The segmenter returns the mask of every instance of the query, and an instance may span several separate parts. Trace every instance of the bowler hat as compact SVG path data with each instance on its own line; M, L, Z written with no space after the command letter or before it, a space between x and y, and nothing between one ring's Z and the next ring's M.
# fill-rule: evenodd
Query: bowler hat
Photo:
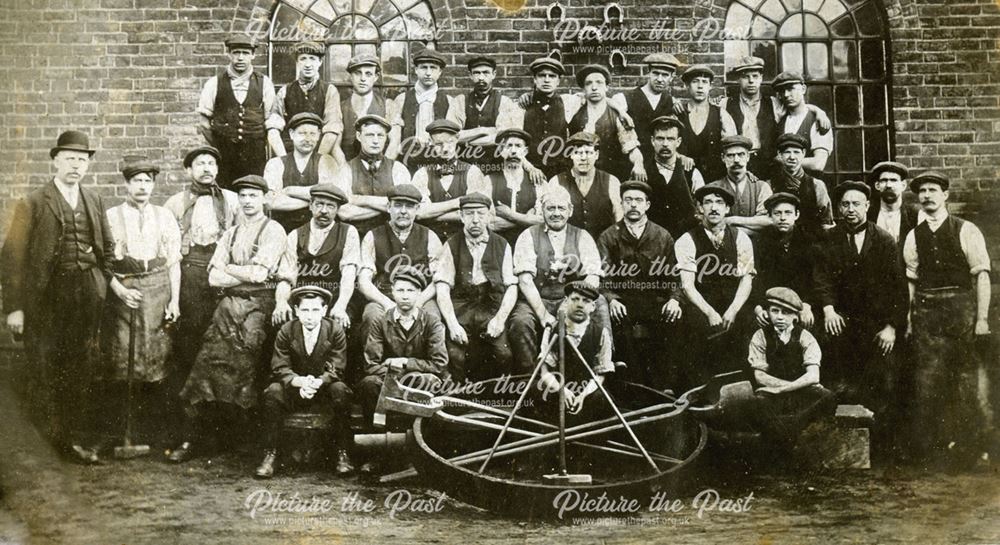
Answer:
M74 130L70 130L62 133L58 137L56 146L50 149L50 158L54 158L60 150L75 151L87 153L92 157L96 151L90 148L88 135L82 132Z

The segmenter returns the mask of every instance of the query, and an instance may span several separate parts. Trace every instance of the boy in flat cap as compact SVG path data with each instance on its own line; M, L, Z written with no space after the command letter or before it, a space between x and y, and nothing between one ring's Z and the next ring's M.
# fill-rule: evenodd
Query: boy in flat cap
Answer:
M709 180L717 180L725 175L726 171L719 155L719 149L721 138L728 135L735 135L737 131L729 113L709 101L710 93L715 74L706 64L696 64L688 67L681 76L688 91L690 98L679 117L684 126L682 134L683 141L680 152L694 159L697 169Z
M826 386L837 393L841 403L862 403L877 414L883 414L894 401L889 386L893 380L893 352L906 324L906 303L901 294L902 272L899 267L898 250L890 234L868 221L867 216L871 189L862 182L848 181L835 187L833 195L843 222L826 232L825 240L820 244L819 258L815 270L816 297L823 314L824 345L827 353Z
M823 129L816 112L817 108L809 106L805 101L806 84L801 74L787 71L778 75L772 83L773 92L778 96L786 114L778 120L775 134L779 136L788 133L796 133L807 140L806 155L802 162L804 168L811 176L821 176L833 148L833 132Z
M903 197L910 178L908 169L900 163L892 161L883 161L873 166L871 175L874 180L874 187L879 196L879 206L871 206L869 210L869 220L890 233L901 249L910 230L917 225L920 206L915 202L909 202Z
M524 228L542 223L538 201L540 186L534 182L526 170L524 162L529 150L531 139L527 132L520 129L505 129L498 133L496 139L499 156L502 160L502 167L500 171L487 174L495 210L495 216L492 229L513 244Z
M815 322L813 307L815 300L814 273L818 257L814 241L807 236L798 224L800 203L799 198L791 193L774 193L764 203L773 224L763 228L755 240L755 264L757 273L754 280L754 293L752 297L757 323L762 327L768 324L766 298L767 290L777 287L786 287L801 295L802 309L797 321L805 328L812 328Z
M287 123L289 135L293 145L292 153L269 159L262 174L268 184L269 190L266 197L271 215L285 230L290 232L309 221L311 215L308 208L310 196L309 191L313 185L333 183L336 164L330 156L317 151L316 147L321 135L322 118L310 112L302 112L291 117Z
M579 132L572 135L566 144L572 163L571 169L550 179L546 187L560 186L568 191L572 199L573 213L569 220L570 224L585 230L596 240L604 230L623 218L619 178L601 169L597 166L603 153L599 138L596 134L588 132Z
M647 166L654 155L652 144L652 121L662 116L674 115L674 101L670 93L671 83L680 63L673 54L660 52L647 55L642 61L646 67L647 82L641 86L626 92L614 95L611 99L620 109L625 111L633 121L635 134L639 142L639 148Z
M682 288L689 305L684 314L687 337L697 348L685 363L687 368L682 370L684 389L704 383L716 374L740 369L746 356L745 332L748 320L745 304L751 295L753 278L755 271L753 247L749 238L743 231L727 224L726 218L735 199L727 187L708 185L696 190L694 197L702 216L701 224L679 237L674 247Z
M448 239L440 255L438 269L434 276L437 298L442 318L448 329L449 368L452 379L457 382L467 380L481 380L511 373L512 356L505 332L507 320L517 300L517 280L513 273L512 252L506 240L490 231L491 198L479 193L472 193L460 199L460 215L464 230Z
M787 133L777 137L776 146L781 167L774 170L774 175L770 180L771 189L775 192L784 192L796 195L800 202L800 213L799 224L807 236L814 241L818 241L826 230L834 226L833 207L825 182L808 174L803 167L808 145L807 139L799 134Z
M565 73L565 69L560 61L552 57L546 56L533 61L528 65L533 79L533 88L530 94L530 101L525 107L523 129L530 135L531 141L527 161L535 168L540 169L542 182L567 169L569 162L562 152L562 145L569 136L568 125L571 116L567 116L567 106L564 102L565 95L558 93L560 79ZM533 178L538 177L535 173L531 172Z
M400 161L409 169L411 175L430 160L427 153L430 141L426 128L434 119L446 119L454 99L439 89L438 81L447 63L443 55L432 49L425 49L413 56L412 61L416 78L414 86L390 101L390 119L392 130L390 137L390 145L387 155Z
M313 146L318 154L331 156L339 165L347 162L337 145L344 128L340 97L336 86L323 81L320 72L326 50L325 44L309 41L303 41L293 46L296 59L296 80L281 87L276 93L274 109L270 113L268 128L270 141L276 141L271 132L280 135L282 144L280 148L274 150L275 157L285 156L290 145L294 145L294 138L289 134L292 128L289 123L297 114L310 113L320 118L319 130L321 136Z
M597 240L598 247L609 272L604 279L602 292L608 301L616 345L616 358L628 362L627 375L630 381L650 386L661 390L673 385L669 371L662 363L662 355L668 351L666 342L673 332L667 328L681 317L680 286L675 277L674 240L667 230L647 218L652 188L643 182L629 181L622 185L621 194L624 205L624 216L622 220L606 229Z
M475 165L486 174L497 172L502 168L502 159L498 156L495 141L498 132L510 128L520 129L523 125L524 111L509 98L503 95L492 85L496 75L496 61L486 56L476 56L469 60L467 65L473 89L465 94L461 94L455 97L447 118L462 127L458 134L459 144L459 155L464 161Z
M155 399L165 393L161 387L170 370L168 361L172 348L166 324L177 320L180 314L181 256L181 236L177 221L169 211L150 202L159 168L145 157L128 157L122 168L127 193L126 202L107 210L106 215L115 247L111 265L114 274L109 285L114 295L107 302L102 330L102 346L109 380L119 383L127 379L130 354L132 350L134 382L151 384L149 393ZM156 399L155 406L162 407L164 400Z
M697 225L695 204L692 197L694 188L704 186L704 180L692 161L680 155L677 151L682 144L683 123L672 115L658 117L651 123L653 156L647 160L648 182L652 190L648 215L652 221L666 228L675 239Z
M810 423L835 414L837 403L834 394L820 384L821 349L813 335L798 323L798 317L802 311L802 301L794 290L783 287L774 287L765 292L768 319L766 324L756 331L750 340L748 362L753 372L755 399L752 419L767 441L779 450L776 455L789 454L799 435Z
M344 475L354 470L348 452L353 440L349 424L352 392L345 382L345 360L346 340L344 329L327 315L333 294L324 288L306 285L295 288L289 296L293 304L296 318L284 324L277 333L270 365L270 383L263 392L261 399L264 426L262 441L264 456L255 473L258 478L269 478L273 476L280 431L286 415L290 412L317 408L329 410L333 414L334 438L337 451L336 474Z
M351 83L351 89L343 98L340 106L343 118L343 126L344 130L339 142L345 161L352 161L361 151L361 147L358 141L354 127L357 120L363 116L371 114L379 116L383 118L387 117L387 109L385 97L374 88L380 76L381 69L380 60L373 54L360 54L351 58L347 65L347 70Z
M194 423L202 424L205 416L200 409L210 401L246 410L255 406L257 401L255 385L258 369L269 360L270 347L264 348L270 323L281 323L290 319L291 308L275 309L276 292L282 292L281 299L285 301L296 276L291 260L287 254L286 235L283 228L264 214L264 196L268 187L262 176L248 175L235 182L241 207L240 221L223 235L209 264L209 285L222 289L224 295L216 309L190 374L180 395L185 405L187 417L182 444L169 455L169 461L183 462L192 455L192 442L205 437L205 433L195 433Z
M747 169L753 144L748 137L737 135L728 135L721 138L720 147L721 151L720 156L726 172L725 176L712 182L711 186L724 187L736 197L726 221L727 225L736 226L749 235L754 236L764 227L771 224L764 203L772 194L772 190L768 182L759 179Z
M82 184L95 150L91 149L86 133L71 130L62 133L49 153L55 173L52 180L17 203L3 248L0 272L7 325L14 335L24 335L26 353L41 377L36 385L44 401L42 408L49 419L51 440L61 453L80 463L99 463L94 440L93 382L96 375L99 323L110 276L114 242L100 196Z
M254 70L252 62L256 45L247 34L235 34L224 42L229 63L225 70L207 81L201 91L197 112L201 117L199 128L207 143L219 151L218 184L228 190L234 180L248 174L260 174L264 170L268 142L275 154L284 155L284 147L280 139L279 131L268 131L272 128L280 130L269 117L275 105L274 85L269 77Z
M987 420L977 401L980 364L973 350L973 341L984 342L990 333L988 317L991 288L990 275L991 263L982 233L974 224L949 214L947 207L950 182L946 176L932 171L914 177L909 186L919 199L924 220L907 234L903 249L911 307L909 321L915 361L915 385L912 420L915 454L918 459L938 461L948 453L954 455L960 464L968 464L983 454L990 443L986 440ZM957 449L948 448L953 441Z

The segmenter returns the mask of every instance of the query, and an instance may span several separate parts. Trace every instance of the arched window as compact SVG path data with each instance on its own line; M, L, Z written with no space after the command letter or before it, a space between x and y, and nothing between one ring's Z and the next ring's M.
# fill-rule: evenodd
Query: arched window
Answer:
M884 14L875 0L733 0L729 6L726 18L726 29L745 29L748 39L726 41L725 48L727 72L740 56L750 54L764 59L766 68L764 76L766 82L782 71L796 71L803 74L808 84L807 101L826 110L834 125L835 135L834 150L827 164L830 180L838 183L847 179L861 179L877 162L889 159L892 154L892 134L889 47Z
M418 44L413 54L435 38L436 28L432 10L426 0L282 0L274 11L269 34L269 59L270 75L277 86L296 79L293 47L296 42L306 39L327 43L327 53L323 63L324 79L339 85L349 85L346 70L347 63L352 56L362 53L376 54L382 61L382 87L403 87L410 84L408 73L412 44Z

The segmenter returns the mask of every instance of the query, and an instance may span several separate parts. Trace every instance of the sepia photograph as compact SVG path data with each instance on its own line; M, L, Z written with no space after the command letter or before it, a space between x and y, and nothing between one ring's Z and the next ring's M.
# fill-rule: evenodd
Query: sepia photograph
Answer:
M1000 126L1000 1L984 0L0 0L0 420L0 545L70 544L592 543L1000 545L1000 271Z

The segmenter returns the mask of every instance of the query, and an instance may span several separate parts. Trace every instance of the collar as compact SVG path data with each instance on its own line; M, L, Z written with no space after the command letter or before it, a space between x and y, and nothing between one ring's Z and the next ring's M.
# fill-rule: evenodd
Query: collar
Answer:
M321 80L318 76L312 80L305 83L298 79L297 82L302 90L307 92L312 90L317 84Z
M325 228L321 228L317 226L314 220L309 222L310 230L313 233L321 234L325 234L329 233L336 224L336 221L332 222L329 226Z
M478 237L473 239L463 232L466 242L470 247L475 246L486 245L489 241L490 235L488 230L484 230L482 234Z
M393 223L389 221L390 230L401 240L406 238L411 233L413 228L413 224L411 223L410 227L402 231L398 231Z
M893 205L889 205L885 202L881 202L879 209L881 213L894 214L899 214L902 210L902 197Z
M550 104L554 99L556 95L556 92L554 92L550 95L541 92L533 88L531 96L531 103L544 106Z
M711 238L721 239L724 235L725 231L725 224L723 221L715 230L714 229L703 224L702 223L702 227L707 234Z
M757 107L760 103L761 99L761 95L762 94L758 93L755 98L751 99L742 93L740 93L740 102L743 104L752 108Z
M304 324L300 322L303 334L306 337L316 336L319 334L322 324L318 324L311 330L307 329Z
M776 327L772 326L778 338L783 344L787 344L790 340L793 329L793 327L789 327L783 330L780 330Z
M573 169L570 170L570 175L574 181L581 181L579 180L588 181L593 181L595 177L596 172L596 168L585 174L579 174Z
M418 81L413 88L416 99L418 103L429 102L435 100L438 89L438 85L436 84L428 88L424 88Z
M566 226L559 230L554 230L550 228L547 224L543 224L545 225L544 230L550 237L556 235L563 235L568 231Z
M239 74L234 71L231 65L227 67L227 72L231 79L234 81L242 82L248 80L250 76L253 72L252 66L248 68L246 72L242 74Z
M853 236L858 234L867 230L867 221L863 221L859 226L852 226L845 222L843 224L845 231L849 234Z
M654 162L656 166L659 170L664 170L671 171L675 170L676 166L676 157L675 155L669 164L664 164L660 162L658 157L654 157Z
M585 333L590 323L590 317L579 323L574 322L567 317L565 320L566 330L566 334L575 337L582 337Z
M638 233L642 234L648 224L648 216L643 215L639 222L631 223L623 219L624 224L628 230L634 234Z
M260 223L268 220L267 214L261 212L256 219L251 219L241 213L241 216L243 225L249 226L256 225Z
M665 92L661 93L655 91L651 89L648 82L640 87L641 91L652 101L654 100L659 101L666 93Z
M150 203L148 202L142 205L140 205L128 197L124 202L126 206L131 208L139 212L140 214L145 212L148 208Z
M493 89L491 86L484 94L480 94L474 90L470 92L470 96L475 99L479 101L483 101L487 99L492 95Z
M401 324L402 319L406 317L401 312L398 307L393 307L393 320ZM414 321L420 317L421 310L415 307L408 317L414 320Z
M921 208L918 214L918 221L927 221L929 226L933 226L935 228L947 219L949 215L949 213L946 206L942 206L939 210L932 215L928 213Z

